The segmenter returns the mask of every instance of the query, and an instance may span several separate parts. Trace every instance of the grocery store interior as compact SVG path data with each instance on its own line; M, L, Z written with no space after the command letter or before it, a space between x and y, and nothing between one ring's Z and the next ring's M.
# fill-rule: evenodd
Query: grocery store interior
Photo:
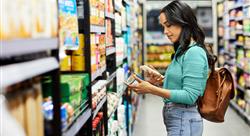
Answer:
M161 97L148 94L137 94L125 84L132 72L137 73L144 80L144 75L139 66L152 65L162 76L171 62L171 56L175 51L171 43L164 34L159 22L159 14L161 9L172 1L168 0L44 0L14 0L10 1L0 0L1 19L0 24L0 58L1 62L0 69L0 136L7 136L58 136L162 136L166 136L167 132L163 122L162 111L164 103ZM211 46L218 59L216 66L229 69L234 79L235 89L235 97L231 100L223 123L216 123L204 120L203 136L250 136L250 0L181 0L189 5L193 10L205 34L205 43Z

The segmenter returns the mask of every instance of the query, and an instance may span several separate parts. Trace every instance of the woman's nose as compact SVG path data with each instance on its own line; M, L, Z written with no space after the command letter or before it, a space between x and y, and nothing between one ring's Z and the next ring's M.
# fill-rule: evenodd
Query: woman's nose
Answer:
M169 34L169 30L166 28L164 28L164 34L168 35Z

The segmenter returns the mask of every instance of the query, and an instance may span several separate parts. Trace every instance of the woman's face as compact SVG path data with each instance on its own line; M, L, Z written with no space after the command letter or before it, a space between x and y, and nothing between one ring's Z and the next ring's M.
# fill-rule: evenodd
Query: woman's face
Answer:
M163 13L161 13L159 17L160 21L160 23L163 27L164 29L164 33L172 43L174 43L178 41L182 30L182 27L177 25L173 25L169 24L165 14Z

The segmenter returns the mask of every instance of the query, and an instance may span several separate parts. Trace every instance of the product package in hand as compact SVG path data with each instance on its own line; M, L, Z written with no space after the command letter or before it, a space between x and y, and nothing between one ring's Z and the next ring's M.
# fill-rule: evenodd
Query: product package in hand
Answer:
M143 72L144 70L145 75L145 79L146 81L151 80L150 78L154 77L158 79L164 79L164 76L159 73L158 71L153 69L146 65L142 65L144 66L140 66L140 68Z
M127 80L126 82L125 80L125 84L130 85L136 85L138 83L134 77L133 75L136 75L138 78L142 79L141 76L137 75L139 74L131 73Z

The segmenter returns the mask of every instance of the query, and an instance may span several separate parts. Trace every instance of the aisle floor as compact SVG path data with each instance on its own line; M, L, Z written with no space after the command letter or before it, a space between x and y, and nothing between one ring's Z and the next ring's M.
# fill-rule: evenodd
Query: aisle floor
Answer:
M151 95L146 95L146 99L142 100L140 105L137 118L134 129L133 136L167 136L167 135L164 124L163 125L162 113L162 109L163 105L162 98ZM250 126L245 123L240 117L233 109L229 108L226 115L225 122L220 124L208 122L209 121L204 121L204 131L203 136L250 136Z

